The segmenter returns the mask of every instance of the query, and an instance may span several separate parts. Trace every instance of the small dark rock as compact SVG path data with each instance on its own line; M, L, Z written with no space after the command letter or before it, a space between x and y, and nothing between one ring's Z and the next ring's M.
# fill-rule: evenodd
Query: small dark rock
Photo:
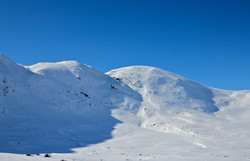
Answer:
M122 82L122 80L120 78L112 77L116 80Z
M85 96L85 97L90 98L89 95L83 92L81 92L79 93Z
M110 88L113 89L119 90L117 89L119 88L117 88L113 85L110 84Z
M51 157L49 154L45 154L44 157Z

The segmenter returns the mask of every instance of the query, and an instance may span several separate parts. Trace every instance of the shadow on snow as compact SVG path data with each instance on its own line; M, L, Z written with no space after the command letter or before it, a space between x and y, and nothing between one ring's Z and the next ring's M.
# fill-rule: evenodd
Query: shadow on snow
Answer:
M194 100L198 100L202 102L203 102L203 106L201 107L202 111L206 112L207 113L213 113L219 111L219 109L216 105L215 107L215 101L213 100L214 96L213 92L208 88L202 85L189 80L179 80L178 85L182 86L189 97Z
M33 115L25 115L22 113L15 113L13 116L15 119L15 121L11 120L11 116L4 119L4 117L0 117L1 128L0 139L1 143L0 148L0 152L9 153L27 154L48 153L69 153L74 152L70 149L74 148L83 147L92 144L100 143L106 140L112 138L111 133L114 129L114 125L121 122L111 116L111 109L107 107L97 108L98 107L89 109L82 114L78 114L69 111L65 112L56 112L52 110L45 113L37 112ZM15 118L18 115L21 118Z

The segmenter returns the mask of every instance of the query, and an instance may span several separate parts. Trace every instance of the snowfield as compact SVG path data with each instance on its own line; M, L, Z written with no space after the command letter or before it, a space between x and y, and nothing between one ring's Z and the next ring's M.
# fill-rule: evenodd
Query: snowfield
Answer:
M169 161L244 161L250 160L250 91L229 91L216 89L197 83L175 74L158 68L145 66L133 66L112 70L105 74L87 65L82 64L76 61L66 61L55 63L40 63L30 66L18 65L3 55L0 56L0 160L6 161L27 160L37 161L41 160L58 161L62 160L89 161L138 161L142 160Z

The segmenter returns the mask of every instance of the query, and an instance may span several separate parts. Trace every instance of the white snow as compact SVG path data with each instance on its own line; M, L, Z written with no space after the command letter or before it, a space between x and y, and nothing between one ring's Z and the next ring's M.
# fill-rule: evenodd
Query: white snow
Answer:
M0 56L0 160L77 160L90 161L102 160L113 161L128 160L185 161L216 160L221 161L226 160L237 161L250 160L250 139L250 91L226 91L205 86L159 68L144 66L135 66L116 69L104 74L91 67L75 61L66 61L55 63L40 63L30 66L24 66L18 65L3 55ZM49 158L44 157L45 153L51 154ZM25 154L32 154L30 157Z

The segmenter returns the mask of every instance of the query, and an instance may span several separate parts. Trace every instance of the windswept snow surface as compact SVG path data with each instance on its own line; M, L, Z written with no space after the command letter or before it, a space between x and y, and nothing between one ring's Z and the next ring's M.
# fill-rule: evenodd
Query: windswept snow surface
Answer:
M116 69L104 74L91 67L75 61L66 61L55 63L40 63L30 66L24 66L18 65L3 55L0 56L0 160L79 160L88 161L105 160L109 161L132 160L192 161L229 160L233 161L240 160L250 160L250 91L228 91L211 88L158 68L145 66L135 66ZM43 153L49 153L51 157L45 158ZM28 157L24 154L33 154Z

